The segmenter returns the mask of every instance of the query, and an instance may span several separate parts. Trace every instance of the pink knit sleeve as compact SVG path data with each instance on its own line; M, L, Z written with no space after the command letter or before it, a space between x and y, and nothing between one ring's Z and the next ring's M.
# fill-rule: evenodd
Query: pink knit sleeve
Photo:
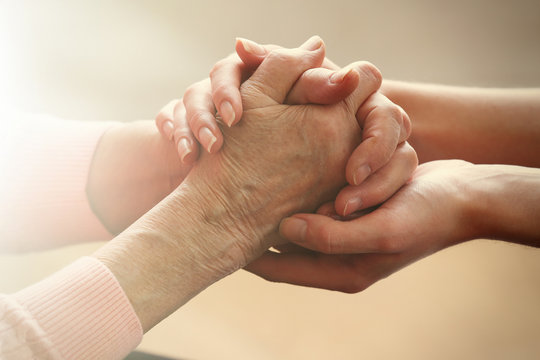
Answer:
M112 273L98 259L86 256L42 281L13 295L0 297L0 359L122 359L139 344L142 338L142 330L141 325L129 301Z
M68 121L45 115L11 113L2 115L2 122L7 125L2 127L0 161L3 174L0 180L0 251L32 251L72 244L77 242L107 240L112 237L91 210L86 194L86 186L90 165L95 148L101 136L115 122L94 122Z

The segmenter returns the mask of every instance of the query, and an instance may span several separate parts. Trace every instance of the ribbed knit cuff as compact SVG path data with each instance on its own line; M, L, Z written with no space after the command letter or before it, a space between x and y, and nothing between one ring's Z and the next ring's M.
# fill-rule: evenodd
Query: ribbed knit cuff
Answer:
M1 182L0 190L4 204L0 206L2 228L6 238L1 240L12 242L4 244L5 250L18 251L38 250L89 241L99 241L108 240L112 237L92 211L87 198L86 187L91 162L97 144L103 133L109 128L118 124L114 122L94 122L68 121L45 115L15 113L10 120L9 135L5 137L2 166L5 171Z
M143 332L140 322L123 290L110 270L97 259L90 257L84 257L42 281L15 294L14 298L33 316L57 351L66 359L122 359L141 342Z

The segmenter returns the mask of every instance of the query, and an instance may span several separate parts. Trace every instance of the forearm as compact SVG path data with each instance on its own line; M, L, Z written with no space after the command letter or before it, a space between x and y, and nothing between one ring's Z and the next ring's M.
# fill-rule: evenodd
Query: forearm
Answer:
M466 88L418 84L385 80L381 91L393 101L403 107L412 119L413 129L409 142L416 149L421 163L432 160L457 158L477 163L496 163L538 167L540 162L540 89L488 89Z
M475 170L475 175L467 179L467 183L463 187L470 195L469 199L470 219L475 219L470 223L474 234L474 238L485 238L503 240L533 246L540 247L540 169L503 165L476 165Z
M208 222L207 214L217 204L208 197L202 197L193 189L181 184L181 186L126 230L102 248L94 255L106 265L116 277L133 306L145 332L213 283L244 265L241 261L235 248L236 235L229 235L216 225L221 221Z

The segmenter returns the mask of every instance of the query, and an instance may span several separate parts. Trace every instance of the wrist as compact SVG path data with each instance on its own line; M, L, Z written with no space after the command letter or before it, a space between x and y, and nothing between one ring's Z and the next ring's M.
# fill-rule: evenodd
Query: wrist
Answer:
M540 226L534 214L540 214L540 169L505 165L474 165L474 174L467 180L470 197L468 201L469 228L470 232L468 238L473 239L481 238L501 240L536 246L540 246Z
M207 215L211 211L209 198L200 196L195 189L182 185L152 209L143 217L93 255L107 266L116 277L133 306L145 331L147 331L211 284L243 266L236 245L236 238L222 231L224 221L220 218L210 221Z

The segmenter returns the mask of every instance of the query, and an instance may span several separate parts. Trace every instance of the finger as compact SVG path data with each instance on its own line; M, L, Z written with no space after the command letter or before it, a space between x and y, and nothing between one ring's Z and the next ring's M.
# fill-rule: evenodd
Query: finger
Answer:
M302 74L289 93L286 100L287 104L334 104L347 98L355 89L358 85L359 81L359 74L351 68L347 68L337 71L322 68L308 69Z
M240 91L240 85L249 72L246 66L235 53L215 64L210 73L213 102L217 108L220 115L224 123L230 127L238 122L242 115L242 101Z
M350 293L355 293L363 290L373 283L370 277L365 274L361 274L358 272L354 258L358 258L363 255L338 256L313 253L275 253L268 251L259 258L246 266L245 269L269 281L286 283L303 286L339 291Z
M199 142L208 153L215 153L220 149L223 143L223 137L221 131L218 126L215 116L215 107L212 99L211 90L211 85L209 79L206 79L190 86L184 95L183 101L185 106L187 122L191 130Z
M260 65L268 54L274 50L281 49L285 49L281 46L270 44L262 45L250 40L242 38L237 38L235 48L237 54L246 67L253 70ZM334 63L329 60L325 59L322 65L326 65L329 68L339 69ZM316 37L312 37L299 47L301 48L310 50L311 41Z
M273 48L269 48L265 46L250 40L242 38L237 38L236 40L235 49L237 54L243 63L249 68L253 69L257 67L262 63L264 59L270 52L278 47Z
M332 104L341 101L351 94L358 83L358 78L357 73L351 72L349 68L343 72L339 72L340 68L330 60L325 58L321 66L330 71L312 74L310 72L316 69L311 69L302 75L289 94L287 98L286 102L290 104L305 104L309 103L324 104ZM282 49L282 47L275 45L261 45L249 40L241 38L237 38L236 47L236 53L241 61L246 67L246 69L254 69L259 66L267 55L273 50ZM302 44L301 48L309 48L311 39Z
M396 239L391 229L392 223L391 215L382 207L370 213L350 221L338 221L326 216L315 214L297 214L283 220L280 225L280 234L288 240L308 249L328 254L376 253L390 253L398 251L401 245Z
M382 203L388 199L404 185L411 177L418 164L418 159L414 150L406 141L398 146L392 157L388 163L370 176L358 186L348 186L341 190L336 199L335 206L337 212L343 216L347 216L359 210L365 209Z
M187 122L185 109L183 101L178 101L173 111L173 120L174 126L173 139L180 159L183 164L190 165L194 163L198 159L199 153L199 147Z
M346 172L347 181L352 185L359 185L371 174L377 171L389 161L393 154L398 144L404 141L410 135L410 121L401 108L394 104L382 94L378 92L370 96L357 112L357 118L363 131L362 132L362 140L359 146L355 149L347 163ZM408 122L409 126L403 125Z
M324 58L324 45L322 41L319 37L312 37L307 43L305 47L293 49L277 49L268 54L261 64L250 78L242 85L242 89L245 95L243 100L245 108L255 108L278 104L282 104L293 85L304 71L311 68L320 66Z
M358 110L367 99L380 88L382 81L382 76L379 70L375 66L368 62L364 61L361 61L350 64L341 71L347 71L344 69L352 69L358 73L359 77L359 83L355 90L346 100L348 106L351 113L356 114Z
M164 107L160 111L155 118L155 122L156 126L163 137L168 140L172 140L174 133L174 116L173 114L175 105L181 100L172 100Z

